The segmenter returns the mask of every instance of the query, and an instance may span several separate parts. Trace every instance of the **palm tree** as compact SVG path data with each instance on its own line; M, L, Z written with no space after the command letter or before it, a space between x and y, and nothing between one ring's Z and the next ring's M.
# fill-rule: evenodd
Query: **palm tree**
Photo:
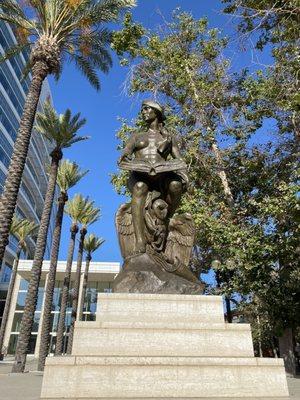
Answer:
M67 354L71 354L73 339L74 328L75 322L77 318L77 313L79 292L81 271L82 262L84 246L84 241L87 231L87 227L98 220L100 215L100 209L94 207L94 202L90 200L84 214L82 214L80 221L82 225L80 232L80 237L78 253L77 261L77 265L74 286L72 293L72 312L71 323L69 333L67 350Z
M43 318L41 334L41 342L39 351L38 370L44 370L45 360L48 354L51 325L51 316L53 295L55 284L55 278L58 259L59 249L61 234L64 210L66 202L68 201L68 190L74 186L88 171L81 171L77 164L68 160L63 160L60 165L58 171L57 181L60 191L60 195L58 201L58 209L56 215L55 225L53 233L50 266L47 282L43 311Z
M31 272L31 276L28 288L18 341L16 346L15 361L11 372L24 372L26 360L26 355L34 319L34 313L36 306L43 259L46 246L48 229L55 191L59 164L63 154L61 149L69 147L73 144L88 138L77 135L78 130L85 124L86 120L81 118L79 113L72 117L70 110L66 110L65 114L58 115L52 107L50 103L46 102L44 108L44 113L37 113L37 119L36 130L46 137L50 142L54 144L54 148L51 153L51 162L49 178L41 220L37 238L35 252Z
M88 279L88 275L90 262L92 258L92 253L96 251L104 242L105 240L101 238L99 238L93 234L90 234L85 238L84 243L84 249L86 253L86 261L84 274L81 299L79 311L79 320L83 320L83 312L84 304L86 293Z
M31 71L32 78L20 123L19 129L4 188L0 201L0 265L2 264L5 248L8 243L9 230L16 205L19 189L27 155L35 116L43 82L50 73L59 78L65 60L72 61L88 80L93 87L100 90L100 83L97 73L99 71L107 73L112 63L110 54L107 48L110 42L111 32L103 25L117 20L121 11L135 5L135 0L33 0L26 2L18 2L14 0L1 0L0 15L0 20L8 22L15 28L19 38L19 43L11 47L5 55L0 58L0 62L10 58L24 50L30 50L30 58L24 72Z
M26 242L26 238L33 235L37 231L38 225L33 222L26 219L20 219L14 216L13 219L10 230L10 234L12 234L17 237L18 241L18 245L15 259L13 265L12 272L8 289L2 320L0 332L0 354L2 351L3 343L11 302L12 296L14 289L17 272L21 251L26 251L27 247Z
M67 203L65 212L71 217L72 223L70 229L71 235L69 245L67 260L62 292L60 310L59 320L58 324L56 340L55 355L61 355L63 351L64 335L65 328L66 308L67 308L72 266L75 245L75 241L79 228L78 229L79 222L86 211L89 203L89 198L84 198L81 194L76 194L71 201L70 199Z

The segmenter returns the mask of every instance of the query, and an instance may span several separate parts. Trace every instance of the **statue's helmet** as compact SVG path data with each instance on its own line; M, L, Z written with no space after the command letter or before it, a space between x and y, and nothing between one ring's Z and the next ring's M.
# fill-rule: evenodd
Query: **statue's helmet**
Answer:
M166 118L164 114L164 111L162 106L158 103L152 100L144 100L142 103L142 107L144 106L148 106L152 108L158 112L160 117L161 121L164 121Z

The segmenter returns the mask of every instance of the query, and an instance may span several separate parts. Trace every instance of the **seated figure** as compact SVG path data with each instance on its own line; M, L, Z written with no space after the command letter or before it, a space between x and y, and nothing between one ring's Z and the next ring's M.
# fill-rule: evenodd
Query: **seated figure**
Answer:
M188 183L188 179L186 171L186 165L182 159L175 138L164 128L164 116L162 108L157 102L148 100L143 102L141 111L142 117L147 127L145 131L134 133L127 143L119 162L120 168L130 171L130 177L128 182L128 186L132 194L131 209L133 226L136 240L135 247L136 253L143 253L146 251L145 214L145 209L147 197L150 192L154 192L159 193L160 199L164 201L167 205L167 219L171 218L179 204L182 193L186 190Z

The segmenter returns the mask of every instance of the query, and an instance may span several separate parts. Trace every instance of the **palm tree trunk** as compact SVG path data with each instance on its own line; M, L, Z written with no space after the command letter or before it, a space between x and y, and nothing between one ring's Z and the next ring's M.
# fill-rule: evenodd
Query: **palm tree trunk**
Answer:
M73 291L72 302L72 316L70 328L69 335L68 339L67 354L71 354L72 348L74 329L75 322L77 318L77 313L78 301L80 281L81 269L83 255L84 245L84 239L87 232L86 228L82 227L80 231L80 240L78 252L77 265L75 280Z
M38 368L39 372L44 370L45 361L48 354L49 348L49 343L51 327L51 316L53 296L55 284L55 279L58 259L61 234L64 211L65 204L68 199L66 192L62 192L58 200L58 208L56 216L51 252L50 267L47 282L44 305L43 316L43 320L41 334L41 342L39 351Z
M39 60L32 68L32 79L27 97L26 98L23 113L20 122L17 138L14 145L14 149L8 171L3 193L0 199L0 270L4 256L5 248L8 243L9 237L9 232L16 204L27 155L34 121L41 90L43 82L50 71L47 64Z
M4 339L6 328L9 313L10 309L11 301L16 279L17 271L18 266L21 252L21 246L19 245L16 253L16 257L14 261L13 267L7 294L4 311L3 313L1 326L0 331L0 354L2 354L2 350Z
M79 320L83 320L83 311L85 299L86 292L88 280L89 265L90 265L91 258L92 258L90 253L88 253L86 257L86 262L84 274L82 292L80 305L79 314Z
M65 274L63 284L62 296L61 300L60 313L56 340L55 355L57 356L62 354L63 350L64 335L65 325L65 321L66 311L68 299L69 289L71 277L71 272L74 252L76 235L78 231L78 227L76 223L73 223L70 229L71 235L68 252L67 262Z
M16 349L15 360L12 370L12 372L24 372L26 361L26 356L31 334L32 327L34 319L34 314L36 307L41 273L44 254L46 246L48 229L49 225L51 212L54 198L59 161L62 157L62 152L55 149L51 154L52 159L48 185L45 200L40 226L38 233L33 263L31 271L31 276L27 293L22 321Z

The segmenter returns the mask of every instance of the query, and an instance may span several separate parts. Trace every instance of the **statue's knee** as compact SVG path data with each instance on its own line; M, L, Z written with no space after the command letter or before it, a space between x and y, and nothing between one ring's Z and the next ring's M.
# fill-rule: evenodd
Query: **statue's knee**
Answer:
M145 195L147 193L148 189L147 185L143 182L137 182L134 187L133 191L134 195L141 196Z
M169 185L169 189L171 193L181 193L182 191L182 183L178 181L172 181Z

